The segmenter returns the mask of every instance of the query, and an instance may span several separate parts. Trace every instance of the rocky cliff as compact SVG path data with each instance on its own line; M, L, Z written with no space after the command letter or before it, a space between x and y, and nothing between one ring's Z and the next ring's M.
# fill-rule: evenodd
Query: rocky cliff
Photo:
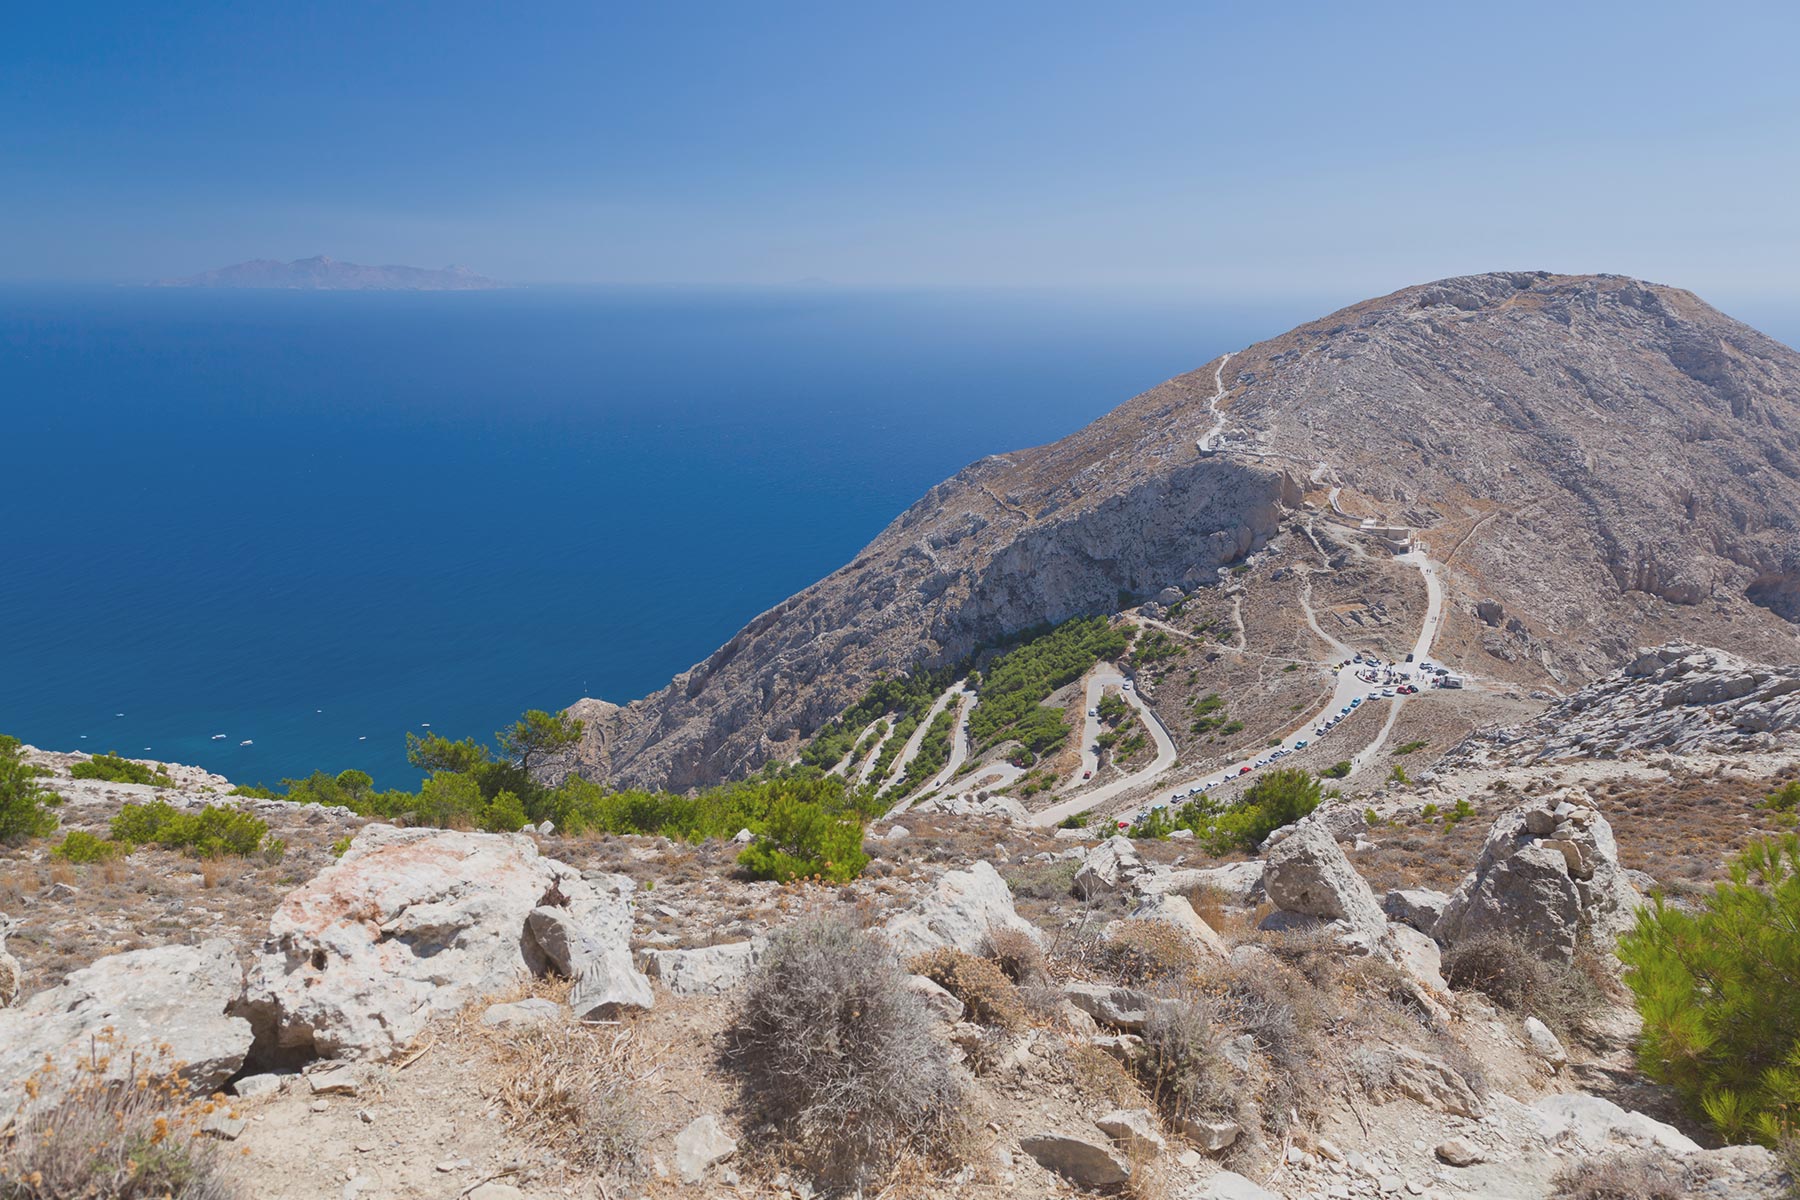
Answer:
M723 647L658 693L623 707L588 698L571 707L589 725L585 744L563 768L619 784L692 788L740 773L793 750L883 673L956 661L986 642L1050 620L1118 609L1121 595L1205 585L1302 513L1322 512L1330 491L1349 513L1416 528L1448 567L1453 594L1494 627L1489 652L1551 680L1581 682L1630 659L1639 645L1679 638L1741 646L1768 659L1791 658L1800 603L1800 355L1679 290L1618 277L1506 273L1445 280L1362 303L1169 381L1058 443L984 459L931 490L844 568L758 617ZM1224 421L1217 454L1201 454L1195 443L1214 425L1214 398Z

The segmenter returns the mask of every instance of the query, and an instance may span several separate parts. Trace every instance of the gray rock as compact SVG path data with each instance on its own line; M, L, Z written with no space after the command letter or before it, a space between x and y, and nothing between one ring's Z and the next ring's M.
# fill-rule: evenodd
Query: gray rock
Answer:
M947 871L928 894L886 922L882 932L903 962L932 949L951 947L970 953L981 953L990 932L1002 928L1018 930L1042 945L1043 933L1015 912L1010 890L991 864L984 860L976 862L968 871Z
M1246 1177L1231 1171L1220 1171L1204 1182L1194 1194L1197 1200L1282 1200L1277 1194L1263 1188Z
M909 976L906 981L907 988L924 1001L928 1009L940 1019L953 1024L962 1020L965 1010L963 1002L947 990L926 976L914 974Z
M246 1119L232 1116L228 1111L220 1110L206 1116L200 1127L200 1133L223 1140L234 1141L240 1137L247 1127L248 1123Z
M1164 893L1150 896L1129 914L1132 920L1156 922L1170 926L1195 948L1203 960L1211 959L1223 962L1228 956L1228 951L1221 938L1195 911L1190 903L1180 895ZM1105 931L1109 935L1115 926L1109 925Z
M737 1148L737 1142L726 1133L718 1117L712 1114L707 1114L693 1120L676 1135L676 1167L682 1181L691 1184L700 1182L713 1165L731 1156Z
M1546 959L1569 962L1584 939L1607 948L1630 926L1642 901L1619 865L1617 848L1610 827L1584 790L1570 788L1511 809L1494 822L1475 868L1450 897L1433 934L1447 945L1491 931L1516 936Z
M311 1093L315 1095L333 1095L356 1096L361 1090L363 1083L363 1074L355 1064L337 1064L325 1066L310 1072L306 1076Z
M1159 1154L1166 1148L1167 1143L1158 1130L1155 1116L1147 1109L1114 1110L1094 1120L1097 1127L1130 1155Z
M1135 845L1130 838L1121 834L1110 837L1088 852L1073 882L1076 895L1088 899L1110 894L1128 887L1137 876L1143 873L1144 867Z
M274 1095L281 1091L288 1076L274 1073L264 1073L241 1077L231 1084L231 1091L240 1098L251 1099Z
M1437 1158L1449 1165L1457 1167L1467 1167L1483 1161L1485 1156L1478 1146L1467 1138L1455 1137L1438 1144L1434 1152Z
M1391 1076L1393 1084L1399 1091L1418 1102L1451 1114L1472 1118L1481 1117L1483 1109L1479 1099L1462 1076L1442 1061L1407 1047L1396 1047L1391 1050L1392 1060Z
M1129 1161L1112 1146L1088 1138L1056 1133L1044 1133L1021 1138L1020 1147L1046 1168L1063 1176L1080 1186L1094 1188L1110 1186L1124 1182L1130 1178L1132 1171Z
M483 1012L480 1023L486 1027L504 1029L516 1029L560 1021L564 1013L564 1008L553 1001L539 997L532 997L521 1001L491 1005Z
M6 950L5 933L6 922L4 916L0 914L0 1009L11 1006L18 998L22 989L23 974L19 962Z
M744 981L762 956L768 943L764 938L688 949L642 951L641 957L646 975L678 995L720 995Z
M1523 1023L1528 1042L1535 1054L1554 1068L1561 1069L1568 1061L1566 1051L1561 1042L1546 1025L1534 1016L1528 1016Z
M1562 1145L1571 1144L1592 1153L1601 1153L1627 1146L1650 1143L1679 1156L1698 1152L1701 1147L1675 1128L1640 1113L1627 1110L1604 1098L1578 1092L1543 1097L1530 1106L1538 1122L1540 1135L1553 1144Z
M606 878L592 884L573 868L542 856L531 837L367 825L340 859L281 901L270 921L270 935L250 975L245 1012L273 1047L328 1057L389 1057L404 1051L434 1016L455 1011L472 1000L506 991L553 966L577 974L571 1004L587 1003L581 1014L619 1002L650 999L648 982L631 970L627 942L631 919L628 903Z
M199 1095L213 1092L241 1067L253 1040L250 1022L233 1013L243 987L243 975L230 942L216 938L196 946L172 945L104 957L70 974L62 985L37 993L0 1012L0 1094L13 1092L48 1063L54 1074L44 1077L42 1096L49 1099L67 1085L77 1062L89 1061L97 1045L108 1062L103 1076L120 1080L132 1069L132 1051L155 1071L183 1064L182 1078Z
M1142 1030L1157 1001L1147 993L1129 988L1082 982L1069 982L1064 985L1064 997L1102 1025L1129 1031Z
M1449 898L1448 894L1428 889L1391 889L1383 899L1383 908L1390 919L1428 934L1432 933L1441 917Z
M1263 886L1270 900L1284 911L1329 920L1342 920L1354 931L1379 940L1386 933L1387 919L1369 886L1355 871L1330 833L1321 825L1302 824L1270 851L1264 862Z
M1181 1120L1178 1124L1183 1135L1208 1153L1216 1153L1229 1147L1236 1142L1242 1131L1240 1125L1235 1121L1219 1119L1202 1119L1189 1117Z

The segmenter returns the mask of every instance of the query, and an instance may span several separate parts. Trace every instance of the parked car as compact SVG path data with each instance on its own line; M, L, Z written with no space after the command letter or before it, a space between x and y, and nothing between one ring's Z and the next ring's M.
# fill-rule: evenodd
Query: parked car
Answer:
M1298 740L1295 745L1295 750L1304 750L1310 743L1306 740Z

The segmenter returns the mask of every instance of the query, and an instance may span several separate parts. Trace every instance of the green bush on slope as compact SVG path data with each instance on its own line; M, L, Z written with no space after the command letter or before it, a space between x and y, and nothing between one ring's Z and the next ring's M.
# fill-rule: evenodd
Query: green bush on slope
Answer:
M1794 1001L1800 982L1800 837L1789 836L1752 843L1730 866L1730 878L1691 911L1669 907L1659 895L1639 913L1637 926L1621 940L1618 952L1644 1022L1638 1061L1647 1075L1672 1087L1693 1114L1704 1116L1727 1140L1776 1145L1800 1132L1800 1005Z

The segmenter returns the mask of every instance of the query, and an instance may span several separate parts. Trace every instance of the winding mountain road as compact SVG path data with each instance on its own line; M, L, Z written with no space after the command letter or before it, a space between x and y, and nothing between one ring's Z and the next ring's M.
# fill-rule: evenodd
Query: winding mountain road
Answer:
M1106 686L1113 686L1135 711L1153 738L1157 752L1152 762L1137 772L1089 791L1032 815L1028 823L1036 827L1053 826L1068 817L1098 806L1149 784L1172 768L1177 760L1177 749L1170 735L1158 717L1141 699L1134 688L1125 687L1126 678L1115 664L1103 663L1089 676L1086 710L1095 709ZM1086 716L1083 734L1083 763L1087 763L1093 739L1098 736L1098 719Z

